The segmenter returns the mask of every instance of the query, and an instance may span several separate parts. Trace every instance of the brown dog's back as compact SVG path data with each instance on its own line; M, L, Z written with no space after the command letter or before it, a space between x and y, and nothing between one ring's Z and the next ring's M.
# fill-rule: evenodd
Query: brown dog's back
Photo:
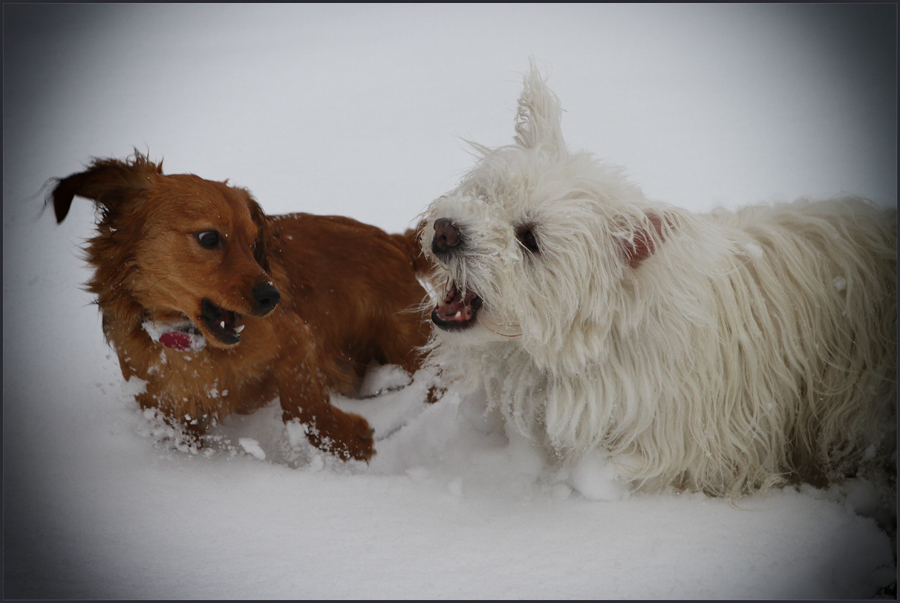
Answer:
M354 375L359 378L370 361L397 364L412 373L419 366L419 347L426 345L428 334L427 322L410 320L427 296L416 279L419 248L405 235L390 235L375 227L342 216L324 216L298 213L270 218L271 233L275 248L269 251L270 262L282 269L295 292L284 299L291 311L308 320L311 327L328 346L327 355L346 359L344 366L352 366ZM347 290L347 283L352 283L353 290Z

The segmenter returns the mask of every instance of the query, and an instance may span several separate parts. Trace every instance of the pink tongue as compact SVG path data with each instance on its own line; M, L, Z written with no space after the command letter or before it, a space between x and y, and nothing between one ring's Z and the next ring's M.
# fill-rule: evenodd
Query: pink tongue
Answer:
M190 334L177 331L165 332L159 337L159 341L167 347L175 349L179 351L186 351L191 349L192 339Z
M438 304L437 309L438 316L445 321L466 321L471 319L473 312L466 302L471 300L474 295L469 294L463 297L455 287L448 294L442 302ZM459 312L459 316L455 315Z

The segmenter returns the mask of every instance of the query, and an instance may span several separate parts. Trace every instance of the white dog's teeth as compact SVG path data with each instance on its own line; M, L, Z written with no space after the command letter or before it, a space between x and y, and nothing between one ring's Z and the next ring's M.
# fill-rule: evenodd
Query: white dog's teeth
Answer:
M240 334L245 327L245 325L238 325L240 326L236 326L234 330L236 333Z
M224 320L219 323L219 326L224 330L226 325Z
M461 311L457 311L457 312L454 317L454 318L458 319L461 318Z

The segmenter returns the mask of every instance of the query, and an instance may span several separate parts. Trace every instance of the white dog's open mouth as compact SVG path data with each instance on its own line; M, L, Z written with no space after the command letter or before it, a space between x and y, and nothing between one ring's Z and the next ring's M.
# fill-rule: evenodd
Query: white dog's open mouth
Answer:
M466 290L465 294L462 294L454 283L442 301L438 302L431 316L432 320L437 327L447 331L468 329L477 321L477 314L483 303L480 297L470 290Z

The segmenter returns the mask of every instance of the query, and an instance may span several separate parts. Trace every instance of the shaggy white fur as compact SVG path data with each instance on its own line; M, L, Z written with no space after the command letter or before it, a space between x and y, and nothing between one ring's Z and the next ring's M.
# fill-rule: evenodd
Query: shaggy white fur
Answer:
M456 189L433 202L426 212L421 245L438 266L434 281L440 298L432 316L436 324L429 360L465 389L484 388L490 406L526 434L538 439L563 459L574 460L597 448L609 452L622 474L647 491L673 486L729 497L797 480L822 484L857 471L883 467L895 460L897 339L896 274L896 209L884 210L856 198L755 207L700 215L650 200L617 169L600 164L589 153L569 153L561 135L559 102L532 64L519 105L514 145L493 149L476 146L481 158Z

